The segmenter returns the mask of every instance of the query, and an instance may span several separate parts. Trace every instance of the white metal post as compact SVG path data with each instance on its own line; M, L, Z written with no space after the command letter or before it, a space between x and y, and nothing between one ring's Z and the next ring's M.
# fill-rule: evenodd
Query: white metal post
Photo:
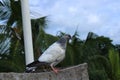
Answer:
M22 16L23 26L24 39L25 51L25 56L26 60L25 58L26 62L26 65L34 61L33 53L33 49L32 38L31 25L30 16L29 5L29 1L27 0L21 0Z

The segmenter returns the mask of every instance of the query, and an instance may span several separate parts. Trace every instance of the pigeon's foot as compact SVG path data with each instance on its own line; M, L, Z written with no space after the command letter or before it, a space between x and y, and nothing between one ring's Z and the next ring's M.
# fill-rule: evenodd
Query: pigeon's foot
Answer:
M55 68L53 68L53 71L57 74L60 70L61 69Z
M59 69L52 66L54 65L52 64L50 65L53 71L57 74L59 71Z

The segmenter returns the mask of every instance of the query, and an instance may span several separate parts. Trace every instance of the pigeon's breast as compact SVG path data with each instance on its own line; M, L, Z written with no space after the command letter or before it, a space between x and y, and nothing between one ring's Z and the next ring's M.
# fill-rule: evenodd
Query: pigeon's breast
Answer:
M39 58L38 60L41 62L46 62L51 63L57 61L59 62L63 60L65 56L65 49L62 48L60 44L56 43L55 43L49 47Z

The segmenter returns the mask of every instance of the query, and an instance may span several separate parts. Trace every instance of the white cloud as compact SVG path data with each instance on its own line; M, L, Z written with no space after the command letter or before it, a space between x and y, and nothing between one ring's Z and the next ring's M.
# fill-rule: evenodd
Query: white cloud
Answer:
M77 8L72 6L68 8L68 11L71 13L76 13L77 12Z
M94 14L89 14L87 17L88 24L99 24L100 20L100 17L98 15Z
M85 38L88 32L91 31L96 33L99 35L104 35L113 39L115 43L120 43L119 33L120 33L119 23L120 19L119 12L120 14L120 4L119 6L120 1L118 0L35 0L35 3L31 0L31 6L33 2L33 5L31 9L33 10L34 7L34 12L38 13L41 15L48 15L50 23L48 25L48 29L45 31L49 31L47 32L54 34L58 31L60 30L64 32L64 31L70 33L74 33L75 30L78 25L78 29L77 29L82 38ZM117 26L115 25L118 24ZM37 1L39 2L36 2Z

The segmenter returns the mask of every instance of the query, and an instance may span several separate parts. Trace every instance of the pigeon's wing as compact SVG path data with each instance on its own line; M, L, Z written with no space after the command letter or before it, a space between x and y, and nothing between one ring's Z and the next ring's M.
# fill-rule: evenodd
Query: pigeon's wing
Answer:
M58 44L57 42L55 43L48 48L39 58L38 60L41 62L48 62L46 63L58 62L58 63L64 59L65 55L65 49L64 49L59 45L61 44Z

